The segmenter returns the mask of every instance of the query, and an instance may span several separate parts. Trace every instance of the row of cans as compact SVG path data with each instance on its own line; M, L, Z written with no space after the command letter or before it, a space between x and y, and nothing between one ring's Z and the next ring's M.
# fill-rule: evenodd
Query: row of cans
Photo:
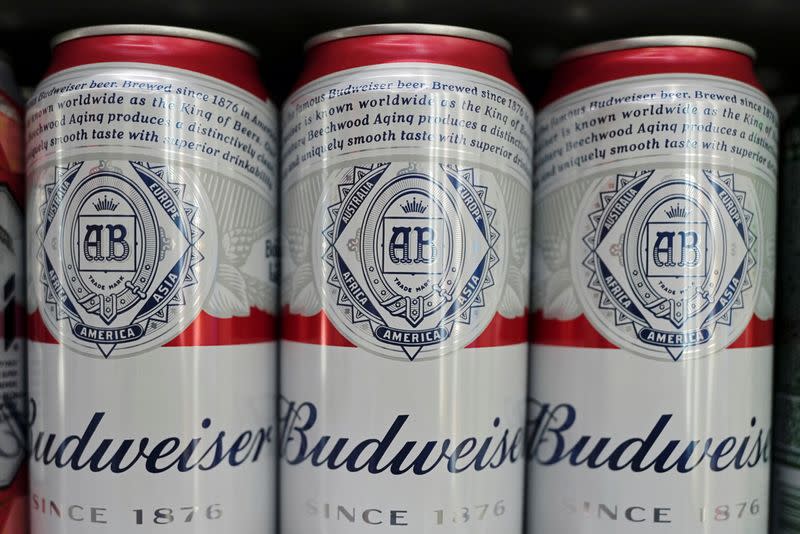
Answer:
M536 117L509 65L510 43L486 32L446 26L391 24L346 28L310 39L304 69L280 117L258 76L257 51L237 39L201 31L157 26L99 26L57 35L51 65L23 108L4 69L0 71L0 282L2 313L1 534L27 532L28 507L33 534L112 532L347 534L374 532L532 534L593 533L766 533L769 513L776 252L778 115L753 74L754 50L736 41L703 37L651 37L608 42L576 49L562 57ZM790 266L781 289L787 324L781 327L785 359L779 375L775 528L784 533L800 529L800 373ZM800 235L790 214L800 196L796 183L785 181L787 266Z

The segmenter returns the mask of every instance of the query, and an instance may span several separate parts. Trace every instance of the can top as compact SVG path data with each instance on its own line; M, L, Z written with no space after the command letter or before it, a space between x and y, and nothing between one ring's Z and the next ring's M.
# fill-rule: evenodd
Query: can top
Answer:
M354 37L394 34L415 34L438 35L464 38L489 43L504 49L510 54L512 47L509 41L495 34L479 30L457 26L417 23L386 23L355 26L336 29L319 34L306 41L304 48L306 50L327 42Z
M210 42L230 46L242 50L255 57L260 56L257 48L241 40L225 35L207 31L187 28L159 25L129 24L114 24L110 25L101 25L77 28L56 35L51 41L51 46L55 47L65 42L86 37L118 35L148 35L185 38Z
M591 55L614 51L654 47L688 47L711 48L733 51L747 56L754 60L756 59L756 51L750 46L739 41L722 38L703 36L679 35L667 35L663 36L651 36L627 38L600 42L579 47L569 50L560 56L558 60L559 63Z

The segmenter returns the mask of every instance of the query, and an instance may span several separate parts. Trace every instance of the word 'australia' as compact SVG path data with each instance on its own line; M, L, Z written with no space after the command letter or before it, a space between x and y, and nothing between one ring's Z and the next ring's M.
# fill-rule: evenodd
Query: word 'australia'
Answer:
M396 416L382 437L359 440L349 437L319 436L313 431L318 418L318 408L311 402L296 402L282 399L279 439L281 458L291 465L307 464L332 470L343 469L352 472L366 471L373 474L388 472L393 475L425 475L436 470L445 470L451 473L499 468L503 465L517 462L524 451L523 441L524 435L523 429L500 429L500 417L495 417L491 424L493 429L488 436L423 441L405 440L399 437L407 427L412 426L409 415L405 414Z
M756 433L756 417L751 417L749 434L743 437L729 436L718 438L707 437L686 440L670 439L668 428L673 414L662 414L646 435L617 440L611 437L578 436L573 429L577 419L575 406L565 403L551 406L531 399L528 438L528 459L542 465L554 465L565 461L574 466L583 466L593 469L606 468L613 471L628 470L635 472L643 472L651 470L658 473L670 472L687 473L697 468L706 467L712 471L718 472L731 468L738 470L768 464L771 429L759 428Z

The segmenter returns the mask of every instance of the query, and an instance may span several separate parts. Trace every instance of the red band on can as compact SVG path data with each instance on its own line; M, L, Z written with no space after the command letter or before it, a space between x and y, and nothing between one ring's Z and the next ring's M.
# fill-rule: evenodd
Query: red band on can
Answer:
M689 73L718 76L740 81L761 90L761 85L754 74L751 57L739 52L716 48L666 46L637 48L593 54L572 59L558 65L546 92L539 105L543 107L564 96L591 86L628 77L670 73Z
M465 38L440 35L398 34L369 35L329 41L312 47L306 57L304 69L296 85L299 87L323 76L349 69L371 65L405 62L417 62L448 65L474 70L496 77L520 89L520 86L510 66L508 52L497 45Z
M315 316L307 316L289 313L285 307L281 325L282 339L303 343L317 345L351 347L355 346L348 339L338 332L322 310ZM497 314L483 332L465 348L475 348L512 345L526 342L528 338L528 317L507 318Z
M259 77L257 62L252 54L240 49L215 42L180 37L160 35L97 35L70 40L59 44L54 48L52 61L45 75L49 76L65 69L95 63L122 62L149 63L183 69L207 75L230 83L250 92L261 99L268 100L268 94Z

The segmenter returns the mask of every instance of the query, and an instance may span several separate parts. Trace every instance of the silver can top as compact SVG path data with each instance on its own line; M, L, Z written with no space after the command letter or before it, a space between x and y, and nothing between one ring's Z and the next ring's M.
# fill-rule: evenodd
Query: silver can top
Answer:
M389 23L385 24L376 24L347 27L333 30L319 34L306 41L304 48L307 50L323 43L346 38L376 35L399 34L419 34L458 37L485 42L502 48L511 53L512 47L509 41L495 34L475 29L455 26L432 24L410 23Z
M51 46L55 47L60 44L68 41L87 37L113 35L149 35L186 38L216 43L233 47L244 51L256 57L260 56L257 48L241 40L225 35L207 31L187 28L157 25L127 24L115 24L113 25L101 25L77 28L56 35L51 41Z
M747 44L734 40L714 37L682 35L668 35L664 36L647 36L605 41L579 47L569 50L560 56L558 62L562 62L601 53L639 48L654 47L689 47L712 48L727 50L743 54L753 59L756 59L756 51Z

